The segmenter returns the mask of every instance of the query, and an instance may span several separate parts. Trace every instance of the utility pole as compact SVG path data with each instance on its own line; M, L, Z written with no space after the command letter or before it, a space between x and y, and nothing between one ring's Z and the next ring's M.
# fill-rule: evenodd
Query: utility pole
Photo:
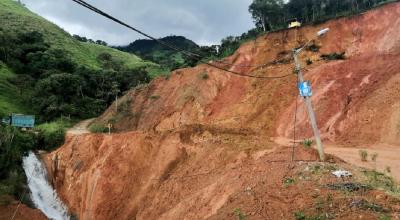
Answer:
M320 138L320 133L318 128L314 110L313 109L311 101L311 97L307 96L304 96L304 101L307 108L308 114L313 131L315 138L319 155L321 161L325 161L325 157L322 142ZM301 68L301 65L298 59L298 55L300 51L296 50L294 50L294 57L295 65L296 72L298 76L298 80L300 84L304 83L304 80Z
M325 160L324 150L322 142L320 137L320 133L318 128L314 110L313 109L311 101L311 95L303 95L304 100L308 113L309 118L313 131L316 142L317 147L319 154L320 160L323 161ZM304 79L301 68L301 64L299 60L298 56L301 52L307 45L311 43L312 40L309 40L304 46L299 49L293 49L293 53L295 64L295 70L298 77L299 84L301 85L304 83ZM327 28L318 32L317 35L318 37L322 36L328 32L330 30Z

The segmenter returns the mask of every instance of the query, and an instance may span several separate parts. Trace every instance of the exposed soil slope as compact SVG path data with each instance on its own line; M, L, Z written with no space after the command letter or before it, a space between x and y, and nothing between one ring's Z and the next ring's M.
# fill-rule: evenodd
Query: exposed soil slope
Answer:
M45 215L40 211L36 209L32 209L23 204L22 203L19 207L18 206L18 204L13 203L15 204L5 205L0 205L0 220L9 220L13 218L13 215L15 220L28 220L26 219L33 220L45 220L47 219ZM16 210L18 211L16 213L15 212ZM19 209L17 210L17 206L18 208ZM15 214L15 216L14 217L14 212Z
M118 113L113 106L94 123L113 123L118 134L107 135L95 134L69 135L64 146L47 156L47 165L53 177L53 182L61 196L80 219L234 219L234 209L238 215L243 212L251 219L292 219L295 212L303 212L308 215L326 215L340 219L374 219L382 215L399 215L399 201L376 190L362 190L351 194L329 189L326 184L341 184L344 180L332 178L331 171L339 168L351 170L355 175L350 182L366 182L367 176L338 159L331 158L331 165L316 163L317 157L315 151L296 148L294 156L301 162L289 163L292 153L290 148L280 146L272 140L292 138L294 114L297 92L295 76L276 80L258 80L231 75L204 65L193 68L177 70L167 79L158 78L149 85L132 91L120 100ZM247 73L254 72L259 75L283 75L293 70L290 58L291 49L315 37L315 33L324 26L332 29L326 37L316 40L315 44L321 47L319 52L307 51L302 58L310 57L314 64L305 67L305 77L312 82L314 93L312 100L325 141L348 146L381 143L400 145L400 18L400 3L393 3L361 15L332 21L320 25L270 33L244 45L232 56L224 60L239 65L257 65L276 60L279 64L257 69L234 65L233 70ZM304 105L299 105L297 127L299 140L311 136ZM346 52L347 60L335 61L320 60L320 54L329 54L334 52Z

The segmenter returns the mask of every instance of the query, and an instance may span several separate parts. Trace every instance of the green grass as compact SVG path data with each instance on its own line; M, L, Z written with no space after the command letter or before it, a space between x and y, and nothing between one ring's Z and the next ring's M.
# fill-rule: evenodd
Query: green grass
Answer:
M39 132L39 137L38 139L40 147L45 150L52 150L61 146L64 142L65 134L68 128L71 128L75 123L75 121L67 119L68 118L60 118L60 119L47 123L45 123L41 124L36 127L35 126L35 130Z
M19 89L8 81L16 76L7 66L0 62L0 117L12 113L25 113L27 114L31 112L28 106L24 102L24 98ZM30 91L23 91L25 94Z
M90 125L89 128L90 132L95 133L104 133L108 132L108 129L106 125L101 123L94 123Z
M400 197L400 188L399 186L393 178L383 173L378 172L374 170L364 170L363 173L364 174L366 178L366 182L375 188L380 189L388 193L389 194L394 196L398 198Z
M41 125L36 126L35 130L39 130L45 133L51 133L57 131L61 129L67 129L72 127L75 123L76 122L71 120L65 119L58 119L58 120L47 123L39 124Z
M66 50L70 55L72 60L79 64L94 68L98 68L102 67L96 57L101 53L107 52L120 61L127 67L131 68L146 67L155 67L159 66L153 63L141 60L140 58L132 54L127 53L108 47L91 43L87 43L81 42L75 39L68 33L56 25L33 13L26 8L14 1L10 0L2 0L0 3L0 26L5 30L12 32L23 31L21 32L37 31L43 34L46 42L53 48Z

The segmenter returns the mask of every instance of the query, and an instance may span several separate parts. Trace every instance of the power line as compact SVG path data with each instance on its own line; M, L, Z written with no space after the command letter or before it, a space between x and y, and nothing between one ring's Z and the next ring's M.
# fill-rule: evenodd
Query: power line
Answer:
M72 0L75 2L89 9L106 17L122 25L131 29L133 29L140 34L157 42L171 49L175 50L179 50L179 52L183 52L186 55L195 56L201 59L205 58L204 57L196 53L191 52L184 49L182 49L173 45L151 36L141 31L136 28L134 28L124 22L121 21L110 15L109 15L93 6L86 2L82 0ZM256 69L269 65L269 63L265 64L257 65L245 65L228 63L223 61L217 60L213 62L216 62L232 66L247 67L251 68L256 68Z
M199 62L212 67L229 73L235 75L252 78L265 79L279 79L287 77L293 74L290 73L285 75L277 76L260 76L242 73L230 70L202 60L202 57L199 55L185 50L177 47L176 46L163 41L152 36L136 28L131 26L124 22L104 12L90 4L82 0L71 0L78 4L88 9L109 19L136 32L148 38L157 42L162 45L178 52L182 52L182 54L199 61Z

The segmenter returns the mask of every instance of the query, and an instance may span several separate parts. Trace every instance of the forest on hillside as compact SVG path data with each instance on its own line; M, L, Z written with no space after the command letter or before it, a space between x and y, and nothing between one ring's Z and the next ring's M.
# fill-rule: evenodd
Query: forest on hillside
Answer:
M61 49L55 49L45 42L43 35L38 31L13 33L0 29L0 61L4 63L17 75L9 80L13 84L20 88L20 92L25 94L25 101L30 103L32 112L36 114L40 120L53 120L62 116L68 116L76 118L88 118L96 116L106 109L115 98L123 92L142 83L147 83L150 79L147 73L144 69L131 69L124 66L118 59L114 59L111 54L105 52L98 55L97 60L101 65L102 69L89 68L73 61L68 53Z

